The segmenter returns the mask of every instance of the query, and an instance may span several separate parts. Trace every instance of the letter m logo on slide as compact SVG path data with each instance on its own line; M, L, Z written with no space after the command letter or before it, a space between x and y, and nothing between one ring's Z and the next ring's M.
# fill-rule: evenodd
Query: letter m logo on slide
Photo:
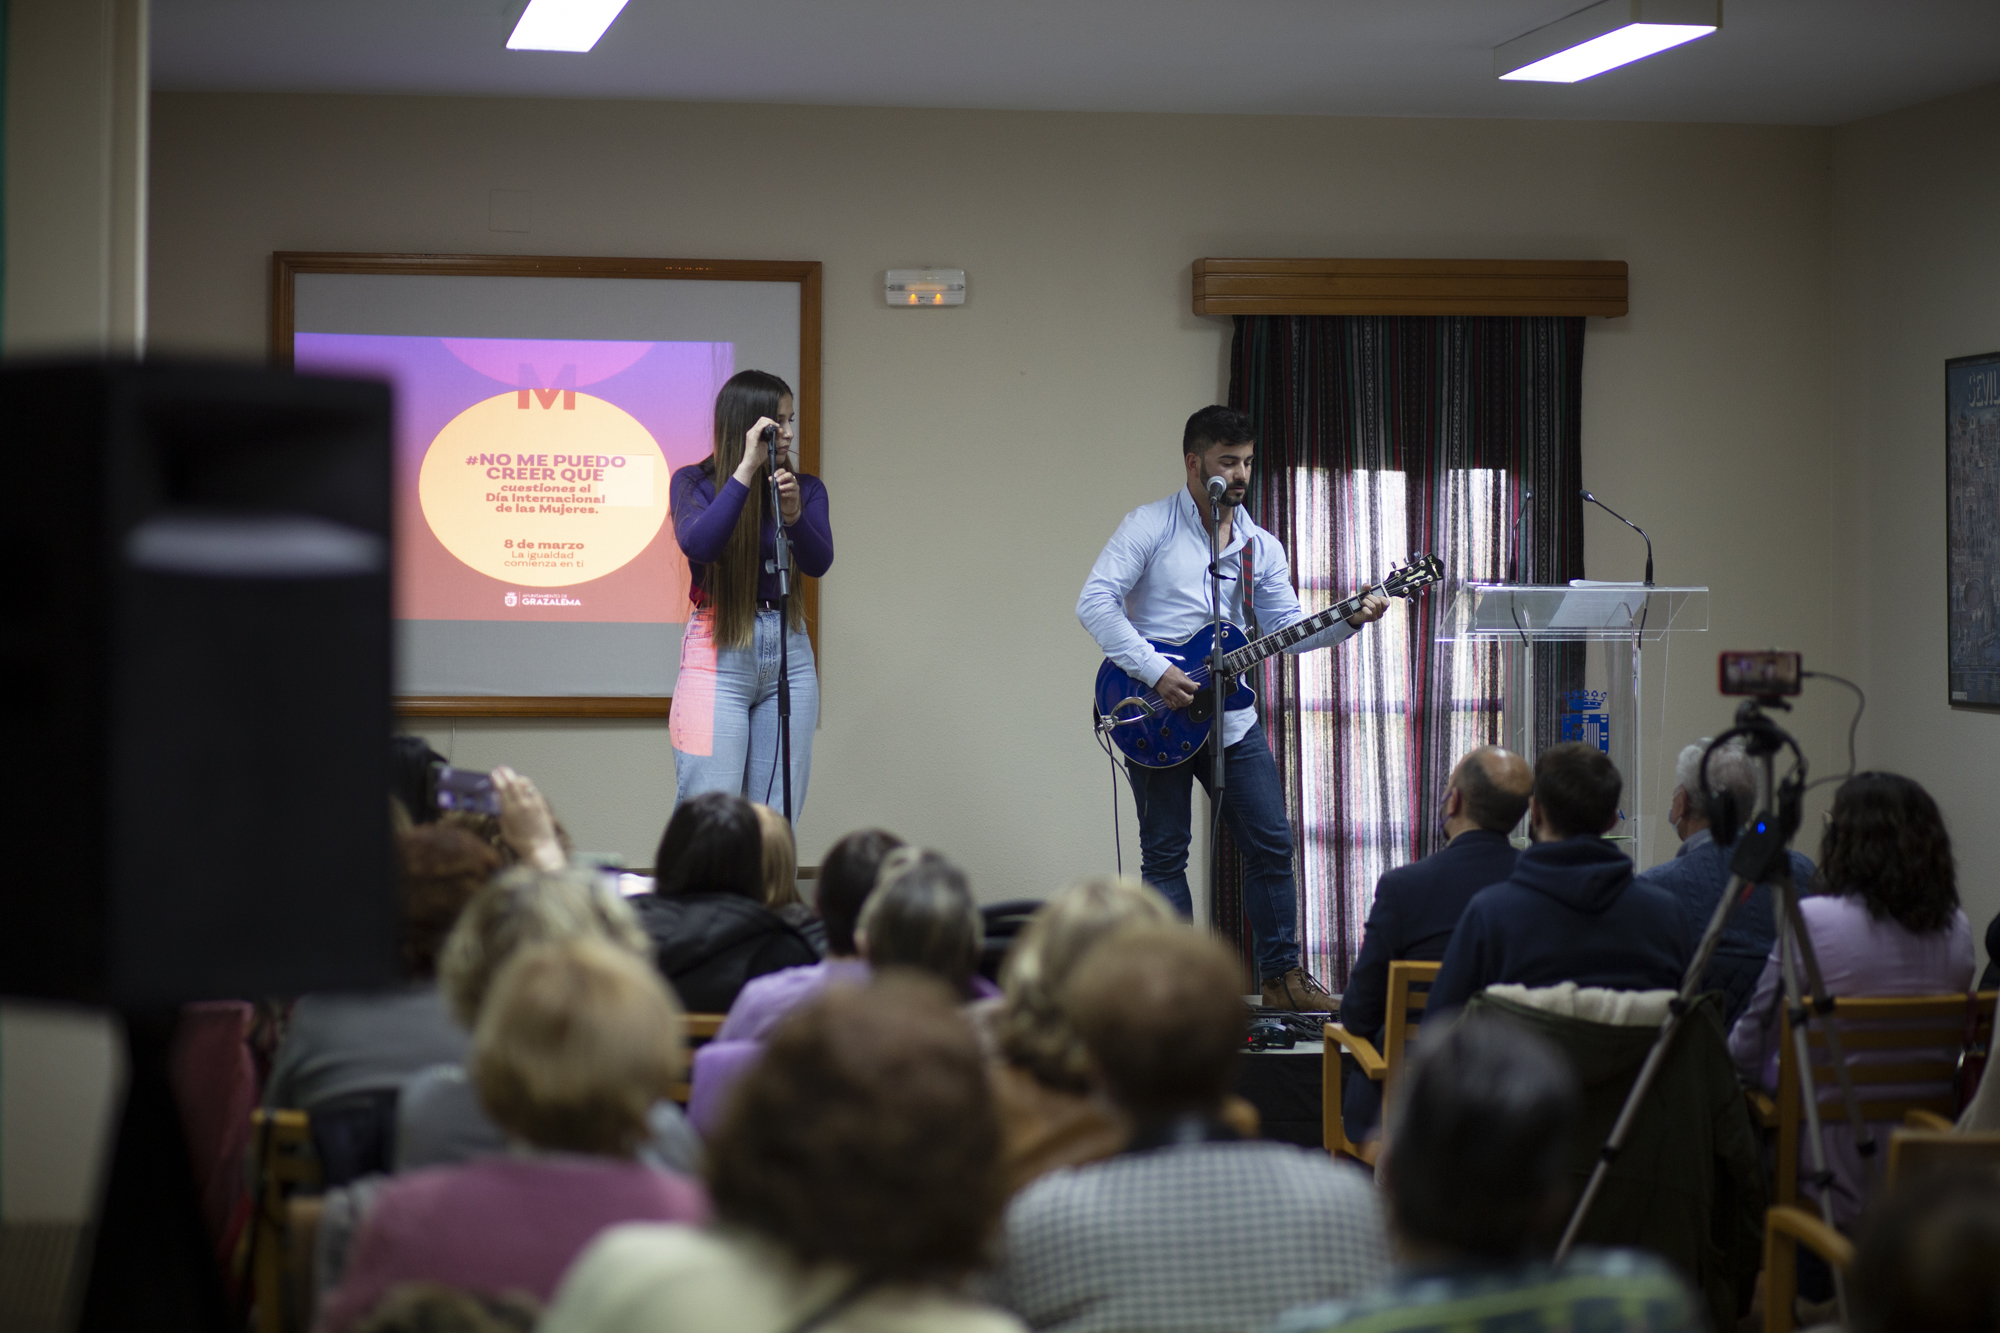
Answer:
M523 363L519 367L519 384L526 386L517 388L517 410L529 410L531 397L544 409L552 409L560 393L563 410L575 411L576 395L575 385L576 369L573 364L565 364L554 377L555 384L545 389L539 386L539 377L531 364Z

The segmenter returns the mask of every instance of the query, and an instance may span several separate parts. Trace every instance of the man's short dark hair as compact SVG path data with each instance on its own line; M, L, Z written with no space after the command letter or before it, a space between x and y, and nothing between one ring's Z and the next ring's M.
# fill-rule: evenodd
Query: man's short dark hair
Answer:
M1428 1026L1393 1114L1385 1173L1396 1226L1407 1239L1467 1256L1506 1262L1546 1249L1569 1194L1570 1140L1578 1113L1580 1091L1564 1053L1545 1038L1511 1019L1472 1013L1433 1036Z
M1141 1125L1187 1114L1215 1114L1232 1085L1245 1040L1247 1013L1242 999L1247 985L1239 961L1217 941L1181 924L1158 924L1119 930L1095 945L1077 964L1063 998L1063 1010L1104 1078L1111 1099Z
M1603 835L1617 819L1623 779L1607 755L1586 742L1569 742L1544 750L1536 760L1533 797L1548 828L1560 838Z
M1532 791L1508 791L1495 782L1487 768L1485 756L1492 752L1490 748L1472 751L1460 761L1455 773L1454 784L1464 800L1463 814L1478 828L1507 834L1517 825L1528 806Z
M1183 455L1201 456L1219 445L1254 443L1256 436L1255 426L1247 415L1226 406L1212 405L1198 410L1190 416L1184 429Z
M904 844L902 839L883 829L866 829L850 833L835 843L822 859L815 891L817 909L826 926L829 953L849 957L857 953L854 932L862 907L874 886L882 860L892 851Z

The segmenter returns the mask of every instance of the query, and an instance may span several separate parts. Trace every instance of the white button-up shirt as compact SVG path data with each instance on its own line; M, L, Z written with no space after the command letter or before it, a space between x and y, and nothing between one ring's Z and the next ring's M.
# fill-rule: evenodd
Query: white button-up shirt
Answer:
M1155 685L1170 665L1199 665L1173 662L1147 641L1181 642L1211 622L1208 531L1192 495L1184 489L1126 514L1094 565L1076 604L1078 618L1110 659L1134 677ZM1229 542L1222 551L1223 619L1247 629L1242 592L1242 552L1252 549L1253 599L1260 633L1270 634L1304 618L1281 543L1237 507ZM1298 654L1339 643L1357 631L1341 621L1285 650ZM1231 746L1246 735L1255 721L1255 709L1244 708L1224 714L1224 743Z

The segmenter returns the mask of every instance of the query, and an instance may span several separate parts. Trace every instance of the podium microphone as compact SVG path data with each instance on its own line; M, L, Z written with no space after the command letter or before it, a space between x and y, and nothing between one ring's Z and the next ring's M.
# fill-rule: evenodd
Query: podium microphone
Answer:
M1645 540L1647 549L1644 583L1648 588L1654 586L1654 570L1653 555L1649 537L1644 530L1600 501L1586 488L1579 492L1584 500L1598 506L1636 532Z
M1516 516L1510 528L1509 547L1512 552L1511 569L1511 579L1518 584L1519 580L1520 553L1518 543L1518 535L1522 519L1525 514L1527 505L1532 502L1534 494L1532 490L1524 487L1517 508Z

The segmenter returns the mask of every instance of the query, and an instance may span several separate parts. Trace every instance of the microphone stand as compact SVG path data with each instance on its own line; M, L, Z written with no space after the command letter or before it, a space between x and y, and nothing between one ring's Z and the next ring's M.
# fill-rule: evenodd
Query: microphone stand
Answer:
M766 475L774 535L774 558L766 563L766 572L775 572L778 581L780 665L777 689L780 760L784 775L782 812L788 824L792 824L794 815L791 764L791 700L789 676L789 606L792 565L776 473L775 455L767 457Z
M1213 708L1210 742L1211 758L1210 794L1212 810L1209 843L1210 876L1209 882L1211 920L1215 919L1221 872L1219 834L1226 788L1226 770L1224 760L1224 716L1225 684L1222 669L1222 579L1220 567L1220 520L1222 511L1221 498L1211 493L1209 501L1209 532L1211 543L1210 581L1211 586L1212 634L1210 667Z

